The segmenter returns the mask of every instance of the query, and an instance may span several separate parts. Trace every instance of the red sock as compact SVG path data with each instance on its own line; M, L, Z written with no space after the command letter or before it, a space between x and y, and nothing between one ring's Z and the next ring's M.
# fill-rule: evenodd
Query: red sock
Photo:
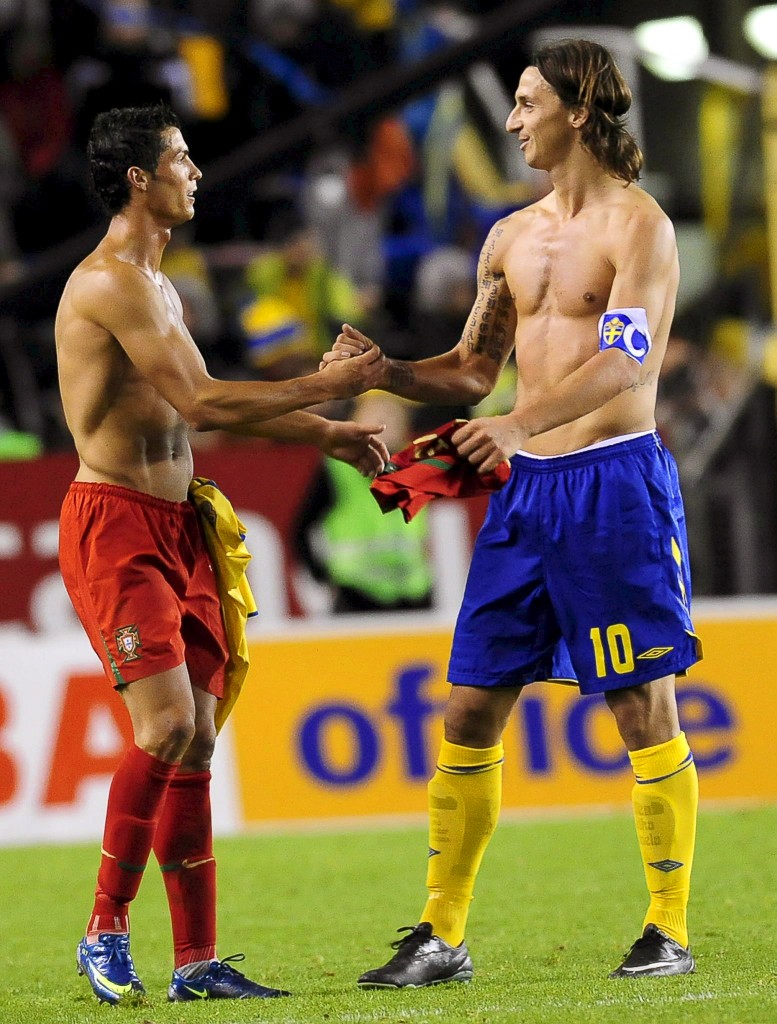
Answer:
M136 896L151 849L155 830L170 781L177 769L177 765L164 762L134 745L128 751L114 774L109 793L100 866L98 873L94 907L87 931L88 940L94 941L100 932L121 932L129 930L128 915L129 903Z
M154 851L162 871L170 910L176 968L215 957L216 939L216 863L213 854L210 794L210 771L187 774L178 772L171 781L154 840Z

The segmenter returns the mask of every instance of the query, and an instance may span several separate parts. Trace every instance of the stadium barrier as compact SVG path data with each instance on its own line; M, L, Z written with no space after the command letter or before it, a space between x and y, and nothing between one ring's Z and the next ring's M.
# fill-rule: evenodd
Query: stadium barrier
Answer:
M256 827L367 824L424 815L427 780L433 769L440 734L451 623L438 616L415 614L314 626L301 622L275 626L251 642L252 666L239 702L220 739L214 766L213 803L217 833L229 834ZM3 635L0 665L0 845L99 839L110 776L131 736L122 703L105 681L95 655L77 630L49 636L8 631ZM699 764L702 802L777 801L777 753L773 739L777 697L773 684L773 655L777 647L777 599L698 601L695 622L704 644L705 658L678 687L681 715ZM591 807L628 807L631 771L610 716L601 698L580 697L571 687L538 684L525 690L505 735L504 808L513 812L566 811Z
M294 555L293 537L298 513L321 463L321 454L314 448L246 441L214 446L196 453L197 474L214 479L232 501L246 527L253 558L248 574L262 612L263 626L310 614ZM60 578L57 559L59 513L64 495L77 470L77 459L72 453L51 454L26 463L0 463L0 488L4 501L0 516L0 630L9 626L33 631L38 636L59 634L80 628ZM463 585L472 541L483 517L487 499L436 502L432 517L432 543L436 582L435 602L438 609L455 610Z

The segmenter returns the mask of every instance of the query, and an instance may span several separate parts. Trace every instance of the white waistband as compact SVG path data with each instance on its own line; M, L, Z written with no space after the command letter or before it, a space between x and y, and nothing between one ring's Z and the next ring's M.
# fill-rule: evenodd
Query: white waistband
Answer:
M567 456L610 446L626 441L653 434L654 430L647 430L608 438L603 440L573 451L555 455L540 455L522 450L518 450L515 454L519 455L525 458L540 460L546 460L562 458Z

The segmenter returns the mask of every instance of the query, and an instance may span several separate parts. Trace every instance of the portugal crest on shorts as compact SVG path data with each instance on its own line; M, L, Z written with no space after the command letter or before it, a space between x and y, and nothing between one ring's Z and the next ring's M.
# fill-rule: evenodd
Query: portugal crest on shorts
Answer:
M115 631L115 639L119 653L123 658L123 663L128 663L140 659L141 655L140 650L142 645L137 626L133 624L120 628Z

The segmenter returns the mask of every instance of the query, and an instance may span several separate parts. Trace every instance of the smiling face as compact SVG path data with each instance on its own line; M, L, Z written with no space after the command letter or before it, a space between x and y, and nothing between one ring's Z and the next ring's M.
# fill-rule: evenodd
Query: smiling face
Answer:
M506 130L517 137L528 165L534 169L549 170L564 160L578 140L577 126L580 122L580 113L565 106L556 92L542 76L536 67L530 66L522 73L515 96L515 106L507 118Z
M160 157L155 173L147 178L147 207L159 220L172 226L182 224L192 219L194 212L194 194L202 174L190 157L188 148L178 128L168 128L164 134L166 145Z

